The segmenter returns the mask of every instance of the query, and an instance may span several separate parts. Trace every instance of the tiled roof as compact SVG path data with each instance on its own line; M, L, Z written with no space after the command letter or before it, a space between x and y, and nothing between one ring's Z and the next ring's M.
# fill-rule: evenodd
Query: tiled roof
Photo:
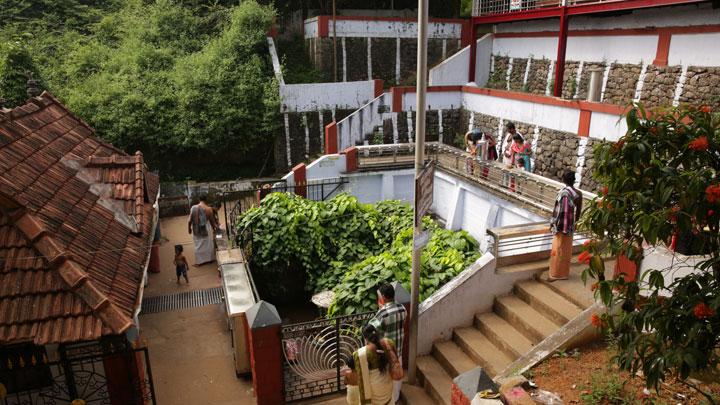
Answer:
M0 109L0 344L31 341L37 344L57 343L96 339L102 336L123 333L131 326L153 235L154 205L159 185L157 176L147 171L142 154L129 155L95 137L94 130L70 112L47 92L12 110Z

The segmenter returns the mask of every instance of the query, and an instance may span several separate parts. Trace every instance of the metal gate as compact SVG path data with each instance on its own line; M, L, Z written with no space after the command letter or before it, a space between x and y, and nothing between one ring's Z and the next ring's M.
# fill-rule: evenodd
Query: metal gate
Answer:
M345 386L340 372L354 352L364 344L361 334L362 328L373 315L372 312L282 326L281 333L284 357L284 374L285 396L287 402L311 398L333 393L343 390Z
M7 405L133 405L156 404L148 348L133 348L125 344L118 346L93 343L86 345L60 346L56 354L58 359L49 361L44 347L34 346L4 356L0 372L2 383L0 387L0 404Z

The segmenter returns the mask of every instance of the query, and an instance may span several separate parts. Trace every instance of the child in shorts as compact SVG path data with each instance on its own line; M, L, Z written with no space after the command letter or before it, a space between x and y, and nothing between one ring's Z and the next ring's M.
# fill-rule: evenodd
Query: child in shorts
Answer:
M177 283L180 284L180 277L182 276L186 281L189 285L189 280L187 274L189 266L187 260L183 254L183 245L175 245L175 255L174 262L176 269Z

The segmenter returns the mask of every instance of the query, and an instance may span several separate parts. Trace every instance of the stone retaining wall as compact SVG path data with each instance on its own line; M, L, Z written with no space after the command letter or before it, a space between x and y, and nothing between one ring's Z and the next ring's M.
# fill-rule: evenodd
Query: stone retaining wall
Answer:
M579 142L578 136L575 134L540 128L540 137L537 144L535 160L535 173L551 179L561 181L563 172L568 169L575 170L577 161L577 153Z
M675 95L683 76L683 66L665 66L647 65L640 93L640 102L648 107L669 106L679 103L689 103L697 105L708 105L715 108L720 108L720 67L687 67L679 98ZM605 61L584 61L579 83L577 79L580 61L567 61L564 67L562 97L566 99L586 99L589 85L591 69L601 69L606 82L602 102L611 104L630 105L635 98L643 66L639 64L622 64L612 63L609 70ZM507 89L544 95L548 87L552 88L554 76L549 78L548 74L552 61L546 59L532 60L526 82L527 58L512 58L512 69L508 78L511 58L504 56L492 55L493 67L486 88Z
M281 115L282 125L281 129L276 135L274 151L275 165L279 173L286 172L293 166L299 163L307 161L311 158L320 155L324 152L322 148L324 141L324 127L333 121L333 112L329 110L322 110L322 122L321 124L319 113L315 111L309 112L292 112ZM339 121L354 112L354 110L344 110L335 110L335 120ZM285 124L285 114L288 118L288 125L290 153L290 163L288 163L287 151L288 147Z
M337 38L337 57L338 81L343 81L343 60L345 60L345 77L347 81L378 79L383 80L387 88L397 85L413 85L415 81L417 50L416 46L417 40L413 38L400 38L400 79L398 84L397 75L397 38L388 38L344 37L345 49L343 54L342 38ZM315 66L323 75L324 80L330 82L334 80L333 69L333 37L306 38L306 49ZM428 66L433 67L454 54L460 49L459 39L428 39ZM370 62L372 72L368 72L368 57ZM370 42L370 51L368 54L368 42ZM446 50L443 54L443 43Z

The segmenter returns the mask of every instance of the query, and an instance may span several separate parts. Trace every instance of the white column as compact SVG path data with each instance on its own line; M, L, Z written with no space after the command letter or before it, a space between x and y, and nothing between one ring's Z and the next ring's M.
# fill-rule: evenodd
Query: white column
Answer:
M678 106L684 89L684 85L686 81L687 77L688 65L682 65L682 69L677 83L675 91L672 106Z
M284 116L285 131L286 145L286 151L288 167L292 168L291 154L290 139L290 134L289 117L288 113L285 113Z
M636 89L633 101L638 103L641 99L642 91L644 83L644 81L647 71L648 65L647 63L643 61L641 71L636 85Z
M306 113L303 113L303 117L302 117L304 129L305 129L305 158L307 159L309 158L310 148L310 135L308 122L307 115Z
M513 68L513 64L514 58L510 57L509 59L507 72L506 73L506 86L507 90L510 90L510 78Z
M368 80L373 80L372 63L372 44L371 46L372 41L371 37L367 37L367 62Z
M341 40L342 52L342 57L343 77L343 81L346 82L347 80L347 64L346 43L346 38L342 36Z

